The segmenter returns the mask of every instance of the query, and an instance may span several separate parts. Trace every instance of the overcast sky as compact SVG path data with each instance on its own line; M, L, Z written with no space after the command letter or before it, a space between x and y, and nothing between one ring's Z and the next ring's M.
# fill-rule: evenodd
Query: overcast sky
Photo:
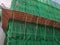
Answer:
M4 3L5 6L9 8L11 5L11 1L13 0L0 0L0 6L2 2L3 3Z
M60 4L60 0L52 0L55 2Z
M4 5L9 8L11 5L11 1L13 0L0 0L0 4L2 3L6 4ZM54 1L60 4L60 0L52 0Z

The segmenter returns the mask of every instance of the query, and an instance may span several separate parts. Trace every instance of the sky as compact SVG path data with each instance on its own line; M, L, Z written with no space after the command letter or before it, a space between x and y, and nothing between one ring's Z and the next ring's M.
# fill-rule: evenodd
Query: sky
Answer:
M55 2L60 4L60 0L52 0Z
M0 6L2 2L3 3L4 3L5 6L9 8L10 8L11 4L11 1L13 0L0 0Z
M2 2L3 3L4 3L5 6L9 8L10 8L12 0L0 0L0 6ZM60 0L52 0L55 2L60 4Z

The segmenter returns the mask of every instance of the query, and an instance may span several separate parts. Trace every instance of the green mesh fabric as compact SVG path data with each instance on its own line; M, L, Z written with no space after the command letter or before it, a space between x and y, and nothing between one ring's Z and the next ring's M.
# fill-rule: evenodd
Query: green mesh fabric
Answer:
M56 3L51 0L28 0L30 1L26 0L12 0L12 2L11 9L14 10L15 10L27 13L32 14L38 16L45 17L43 18L48 18L48 19L60 22L60 5Z
M7 39L7 45L60 45L60 29L48 26L37 24L31 23L20 21L15 20L13 21L14 20L9 20L9 24L8 22L9 26L8 26ZM36 29L36 27L37 27L37 28Z
M25 22L21 21L13 20L9 20L8 25L7 38L7 45L60 45L60 34L59 36L60 32L60 28L56 28L49 26L43 25L32 23ZM32 14L36 16L40 16L45 18L49 18L48 19L60 22L60 5L56 3L51 0L14 0L12 1L11 10L15 10L27 13Z

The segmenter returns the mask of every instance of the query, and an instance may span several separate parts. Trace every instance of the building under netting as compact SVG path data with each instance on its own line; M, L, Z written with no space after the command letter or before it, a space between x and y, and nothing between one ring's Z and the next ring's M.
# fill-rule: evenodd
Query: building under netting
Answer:
M44 25L42 24L38 24L24 21L19 20L21 21L18 20L10 19L9 18L7 33L6 31L7 37L7 45L60 45L60 34L59 36L60 32L60 26L59 28L57 27ZM10 10L13 10L26 13L31 14L34 16L37 16L45 18L49 20L55 21L60 23L60 4L56 4L58 3L51 1L53 0L12 0L12 4Z

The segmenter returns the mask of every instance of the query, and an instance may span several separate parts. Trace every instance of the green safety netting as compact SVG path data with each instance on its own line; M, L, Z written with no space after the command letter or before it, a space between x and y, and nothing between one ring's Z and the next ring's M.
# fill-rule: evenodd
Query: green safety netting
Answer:
M8 25L7 38L7 45L60 45L60 35L59 37L60 32L60 28L57 28L49 26L39 24L31 23L20 21L15 20L13 19L14 20L9 20ZM12 0L11 10L15 10L23 12L30 14L32 14L38 16L39 16L50 19L50 20L54 20L55 21L60 22L60 5L56 3L51 0Z
M60 32L60 29L49 26L42 25L38 24L31 23L20 21L14 20L14 23L13 20L9 20L8 32L6 33L8 34L7 37L7 45L60 45L60 34L59 36ZM36 29L36 27L37 27L37 28Z
M43 18L48 18L48 19L60 22L60 5L55 2L54 2L51 0L28 0L30 1L26 0L12 0L12 2L11 9L14 10L15 10L27 13L32 14L38 16L45 17Z

